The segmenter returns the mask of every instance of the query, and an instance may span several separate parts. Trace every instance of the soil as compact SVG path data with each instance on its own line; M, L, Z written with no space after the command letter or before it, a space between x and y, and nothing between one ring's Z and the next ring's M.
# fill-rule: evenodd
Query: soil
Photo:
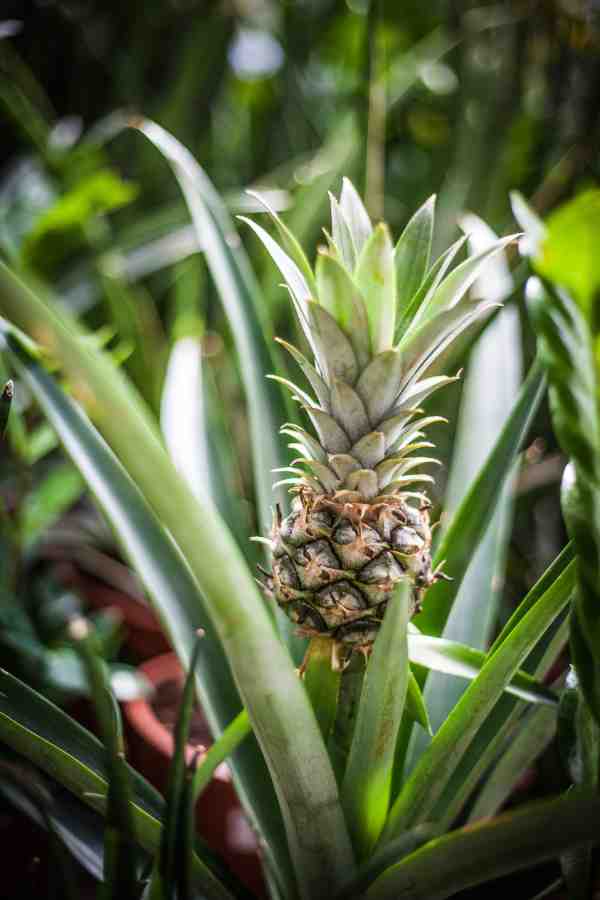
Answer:
M177 679L171 679L160 683L157 687L151 701L151 706L154 713L159 720L169 731L173 732L176 726L182 694L182 683ZM197 705L193 711L188 739L188 743L193 746L201 745L207 749L213 742L211 734L205 718L200 709Z

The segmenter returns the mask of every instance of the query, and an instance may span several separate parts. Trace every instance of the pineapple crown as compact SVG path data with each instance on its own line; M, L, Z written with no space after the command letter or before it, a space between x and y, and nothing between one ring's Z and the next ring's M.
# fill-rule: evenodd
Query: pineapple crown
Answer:
M302 457L281 471L292 476L277 484L305 485L319 493L348 492L349 498L374 502L381 494L423 497L406 490L412 483L433 481L431 476L414 472L417 467L438 460L410 455L416 450L434 445L422 441L424 428L441 417L415 418L421 414L420 404L436 390L459 378L434 373L443 352L497 304L468 296L468 292L491 256L502 251L515 235L498 240L451 268L468 239L465 234L432 263L430 259L434 219L435 195L428 199L413 216L394 246L386 223L374 226L353 184L345 177L339 200L331 194L331 232L325 231L327 245L319 249L314 271L297 239L267 202L255 193L275 224L280 243L254 221L240 216L258 235L283 276L314 361L314 366L298 349L279 339L296 361L314 392L314 398L286 379L271 375L289 388L308 414L319 441L295 424L286 424L281 431L294 439L290 447L300 452ZM303 463L310 471L296 468Z

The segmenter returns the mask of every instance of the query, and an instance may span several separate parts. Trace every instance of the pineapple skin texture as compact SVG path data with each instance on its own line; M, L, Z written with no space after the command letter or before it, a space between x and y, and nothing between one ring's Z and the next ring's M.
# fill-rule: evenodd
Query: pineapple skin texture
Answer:
M295 497L292 512L284 519L276 518L272 535L274 550L272 572L268 580L268 589L291 620L298 624L300 633L308 637L325 636L332 638L332 661L335 669L345 668L353 651L369 653L383 618L390 597L400 579L409 579L413 587L410 614L415 615L420 609L423 593L435 580L431 564L431 539L428 504L416 509L398 496L382 496L374 503L349 501L342 490L332 495L318 494L310 489L301 489Z

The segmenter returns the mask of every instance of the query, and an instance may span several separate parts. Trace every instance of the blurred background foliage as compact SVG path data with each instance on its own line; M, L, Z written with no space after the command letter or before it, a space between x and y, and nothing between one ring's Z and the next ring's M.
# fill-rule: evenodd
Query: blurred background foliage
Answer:
M391 2L305 0L216 2L186 0L120 4L45 1L4 3L0 28L0 100L3 139L0 146L0 248L3 255L52 283L64 303L83 318L133 378L144 399L157 411L170 345L177 336L202 335L210 428L218 468L240 501L232 519L243 519L240 535L256 526L249 455L231 451L247 445L243 392L227 323L198 247L177 184L156 151L125 125L132 114L143 113L166 127L191 150L235 212L254 208L245 188L263 188L308 249L315 248L326 213L328 189L338 188L342 172L354 178L375 218L385 216L397 234L426 196L438 192L437 253L458 235L457 218L465 209L480 215L500 234L511 226L508 189L519 189L542 215L598 177L600 131L600 33L593 2ZM565 542L557 499L561 466L544 413L518 486L527 503L518 504L507 579L520 595ZM293 330L287 296L262 249L247 241L262 286L262 321L267 337ZM51 449L46 426L21 439L13 426L12 444L25 467ZM58 516L81 487L72 476L46 486ZM449 459L453 429L438 429L444 459ZM523 320L525 359L531 358L534 338ZM447 393L448 413L456 412L460 388Z
M75 314L132 378L145 401L158 413L169 353L176 338L190 336L202 339L203 383L213 477L226 485L229 509L222 509L251 563L259 553L246 537L264 528L256 507L243 387L232 333L171 171L154 148L127 125L137 113L155 119L191 150L235 214L258 209L246 188L261 189L313 256L327 212L329 190L338 190L343 173L353 178L375 220L384 216L396 235L430 194L439 194L434 254L459 236L458 219L466 210L483 218L500 235L514 229L508 191L518 189L541 216L598 181L600 160L600 8L594 0L506 0L502 2L387 0L133 0L121 4L82 0L4 0L0 16L0 255L54 286L59 302ZM80 671L63 633L66 620L81 606L78 597L38 572L65 545L92 569L98 552L117 557L111 536L90 514L80 477L62 454L23 388L19 385L0 467L1 516L0 653L22 677L60 699L85 690ZM493 587L500 597L497 619L502 622L566 542L558 492L564 464L545 404L538 414L514 489L514 523ZM468 390L478 416L457 443L466 467L451 480L449 495L458 499L490 444L506 414L497 380L507 345L498 339L485 370L489 382ZM241 232L261 286L258 316L266 337L295 335L287 294L261 247ZM533 358L535 341L521 297L526 270L515 254L511 302L522 327L512 333L515 377ZM99 612L97 626L123 697L123 665L116 662L122 639L118 622ZM463 388L457 384L435 408L456 423ZM457 425L435 431L447 472ZM433 496L439 505L446 489L443 470ZM469 462L469 437L482 450ZM549 782L561 777L549 762Z

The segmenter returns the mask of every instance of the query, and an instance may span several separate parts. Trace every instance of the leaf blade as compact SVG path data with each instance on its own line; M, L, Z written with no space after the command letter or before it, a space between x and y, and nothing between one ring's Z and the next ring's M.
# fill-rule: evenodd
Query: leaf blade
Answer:
M402 580L390 601L368 665L359 705L356 723L342 788L342 801L357 853L362 858L369 854L378 837L385 820L390 793L395 743L404 708L408 679L407 627L409 613L410 585Z
M516 403L492 451L471 486L455 515L435 555L434 566L446 560L446 570L454 579L453 583L439 582L430 589L422 612L415 618L415 622L422 631L432 635L440 635L447 619L452 602L483 532L483 526L487 521L512 466L542 397L545 385L540 361L536 360L523 383Z

